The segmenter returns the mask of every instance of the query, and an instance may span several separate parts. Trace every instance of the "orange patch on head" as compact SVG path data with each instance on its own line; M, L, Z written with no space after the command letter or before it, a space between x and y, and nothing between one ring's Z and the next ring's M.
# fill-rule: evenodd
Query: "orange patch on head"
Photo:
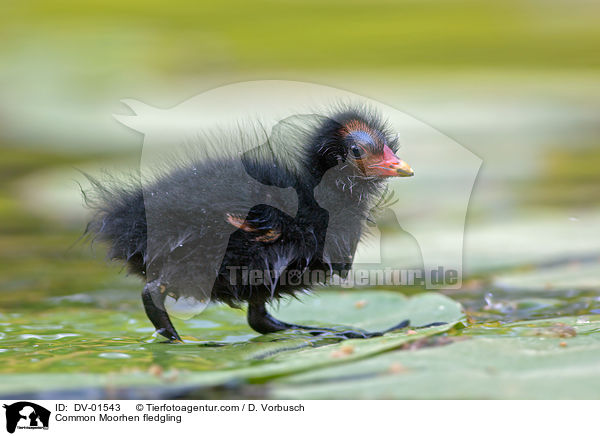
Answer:
M376 133L368 124L363 121L354 119L344 123L342 133L346 136L354 132L362 131L368 134L374 140L376 140L378 135Z

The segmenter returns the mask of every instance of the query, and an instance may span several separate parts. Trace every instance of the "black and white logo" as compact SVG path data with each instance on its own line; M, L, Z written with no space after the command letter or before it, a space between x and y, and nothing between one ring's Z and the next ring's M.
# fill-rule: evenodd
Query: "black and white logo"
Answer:
M43 407L31 402L22 401L8 405L4 405L6 416L6 429L10 434L14 433L16 429L48 429L51 412Z

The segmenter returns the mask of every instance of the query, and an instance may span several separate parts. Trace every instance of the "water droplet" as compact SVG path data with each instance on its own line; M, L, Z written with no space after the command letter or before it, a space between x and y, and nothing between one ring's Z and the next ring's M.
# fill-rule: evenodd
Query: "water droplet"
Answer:
M168 313L171 315L184 320L189 319L200 313L206 308L208 304L202 300L197 300L194 296L180 297L176 299L170 295L165 298L164 305Z
M491 293L486 293L484 297L485 302L488 307L492 307L493 305L493 294Z
M242 342L246 342L258 336L257 334L249 334L245 335L232 335L226 336L223 340L223 342L233 343Z
M111 353L103 353L99 354L99 357L110 359L124 359L131 358L131 356L127 354L123 353L109 352Z
M80 336L79 334L69 333L61 333L63 334L47 335L42 335L24 334L20 335L21 340L22 339L28 339L49 340L56 340L68 337L75 337Z

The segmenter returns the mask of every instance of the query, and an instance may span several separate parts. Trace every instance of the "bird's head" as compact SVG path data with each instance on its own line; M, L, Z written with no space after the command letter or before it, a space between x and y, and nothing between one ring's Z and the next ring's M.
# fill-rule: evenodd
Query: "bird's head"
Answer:
M340 133L347 155L347 159L362 175L372 177L409 177L414 175L413 169L405 162L396 155L393 150L396 148L396 138L388 138L384 131L380 131L374 126L369 125L365 120L359 119L351 119L343 124Z
M409 177L414 175L414 170L394 153L398 146L396 136L392 137L383 123L375 116L364 115L357 111L347 111L326 122L321 130L318 151L321 160L326 162L327 167L332 167L341 162L349 164L357 175L370 178Z

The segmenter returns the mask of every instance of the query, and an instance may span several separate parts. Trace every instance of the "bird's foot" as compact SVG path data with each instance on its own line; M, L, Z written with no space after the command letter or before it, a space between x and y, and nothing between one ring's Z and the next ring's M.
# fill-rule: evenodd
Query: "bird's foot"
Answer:
M168 339L168 341L173 343L182 342L180 337L172 323L167 312L161 306L164 299L164 292L157 292L156 288L160 288L160 284L155 281L146 284L142 293L142 299L145 311L149 319L156 329L156 333Z
M382 331L371 332L359 329L345 329L344 327L332 328L299 325L287 323L276 319L269 314L263 304L250 304L248 310L248 321L251 327L256 331L264 334L277 332L287 330L299 330L314 336L339 338L340 339L365 339L382 336L388 333L404 329L410 327L410 322L408 319L403 321L392 327ZM423 326L413 327L414 329L418 329L447 324L443 322L435 322Z
M343 328L326 328L312 327L289 324L286 323L288 329L304 331L314 336L328 336L343 339L365 339L382 336L387 333L394 331L403 329L409 327L409 320L405 320L400 323L390 328L383 331L370 332L360 329L348 329L344 330Z
M381 335L406 328L410 326L410 320L406 319L407 320L404 320L398 324L381 332L380 331Z
M392 327L382 331L371 332L358 329L351 329L345 330L337 328L326 328L312 327L289 324L286 323L287 329L303 331L313 336L325 336L343 339L367 339L375 337L379 337L389 333L408 328L410 327L410 320L403 320L403 321ZM447 324L444 322L435 322L426 325L413 327L413 329L419 329L442 325Z
M343 339L365 339L377 336L380 336L384 333L378 332L369 332L361 330L350 329L346 330L341 329L329 328L310 327L306 326L290 325L289 330L298 330L309 334L313 336L328 337Z
M420 329L427 328L431 327L444 325L448 323L446 322L434 322L426 325L415 327L413 328Z
M166 343L180 343L184 342L182 340L174 328L171 329L167 328L160 328L155 331L155 333L162 336L168 340L162 342Z

